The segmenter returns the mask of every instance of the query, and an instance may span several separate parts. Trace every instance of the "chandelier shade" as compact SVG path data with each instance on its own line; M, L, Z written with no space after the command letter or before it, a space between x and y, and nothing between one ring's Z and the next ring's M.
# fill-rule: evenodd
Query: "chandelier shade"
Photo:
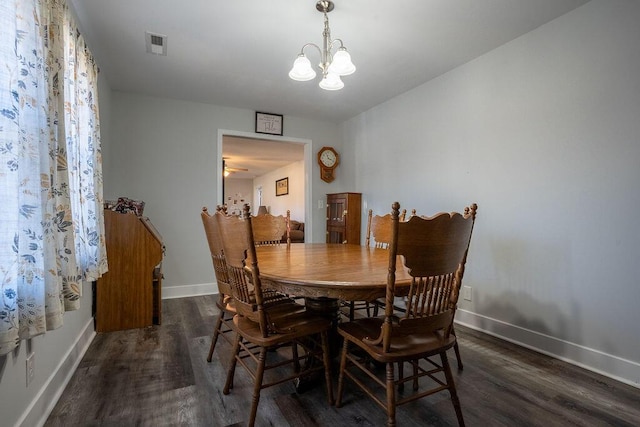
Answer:
M289 77L294 80L299 81L306 81L314 79L316 77L316 73L313 69L309 60L304 54L300 54L294 62L293 67L289 73Z
M312 46L317 49L320 54L321 60L319 64L322 74L322 78L319 84L320 88L333 91L342 89L345 86L340 77L352 74L357 70L351 59L351 57L341 39L332 40L330 33L329 22L327 13L334 9L334 3L331 1L321 0L316 3L316 9L324 14L324 20L323 43L322 48L313 43L308 43L303 46L289 73L290 78L297 81L306 81L314 79L317 75L304 51L307 47ZM335 44L339 44L336 52L332 54Z
M330 91L343 89L344 84L340 78L341 77L337 74L329 72L323 78L319 83L319 87L325 90L330 90Z
M333 60L330 65L328 69L328 73L334 73L343 76L349 75L354 73L356 69L355 65L352 63L350 54L347 52L346 48L342 47L333 55Z

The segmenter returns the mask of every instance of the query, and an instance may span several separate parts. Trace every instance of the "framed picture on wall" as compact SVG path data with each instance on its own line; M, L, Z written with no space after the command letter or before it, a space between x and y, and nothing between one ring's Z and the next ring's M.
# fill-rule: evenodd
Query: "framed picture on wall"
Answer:
M260 112L256 112L256 120L255 133L261 133L277 135L283 135L283 116L278 114L266 113Z
M288 177L284 178L283 178L276 181L276 196L280 196L287 195L289 191L288 190Z

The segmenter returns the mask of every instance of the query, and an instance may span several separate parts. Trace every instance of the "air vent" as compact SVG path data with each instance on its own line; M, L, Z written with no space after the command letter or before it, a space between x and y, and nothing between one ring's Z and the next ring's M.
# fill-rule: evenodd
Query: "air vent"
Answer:
M145 32L146 48L147 53L165 56L167 55L167 36L159 34L155 34L150 32Z

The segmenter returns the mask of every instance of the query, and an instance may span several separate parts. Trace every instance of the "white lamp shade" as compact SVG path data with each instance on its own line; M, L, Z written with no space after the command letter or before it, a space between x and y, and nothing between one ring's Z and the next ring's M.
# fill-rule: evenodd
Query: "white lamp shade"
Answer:
M316 77L316 73L311 66L311 64L307 57L303 54L300 54L296 59L290 72L289 73L289 77L294 80L299 81L306 81L314 79Z
M346 48L342 47L335 54L331 63L328 69L328 72L337 74L341 76L344 76L352 74L356 71L356 66L352 63L350 55L346 50Z
M328 73L319 83L320 88L331 91L343 89L344 85L338 74Z

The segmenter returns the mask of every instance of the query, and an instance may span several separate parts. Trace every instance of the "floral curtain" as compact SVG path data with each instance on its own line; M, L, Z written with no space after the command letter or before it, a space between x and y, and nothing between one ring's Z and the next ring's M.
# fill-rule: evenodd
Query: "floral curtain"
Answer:
M0 0L0 354L7 354L21 341L62 326L64 311L78 309L82 280L94 280L107 270L102 211L102 181L99 120L97 97L97 68L81 37L64 0Z

